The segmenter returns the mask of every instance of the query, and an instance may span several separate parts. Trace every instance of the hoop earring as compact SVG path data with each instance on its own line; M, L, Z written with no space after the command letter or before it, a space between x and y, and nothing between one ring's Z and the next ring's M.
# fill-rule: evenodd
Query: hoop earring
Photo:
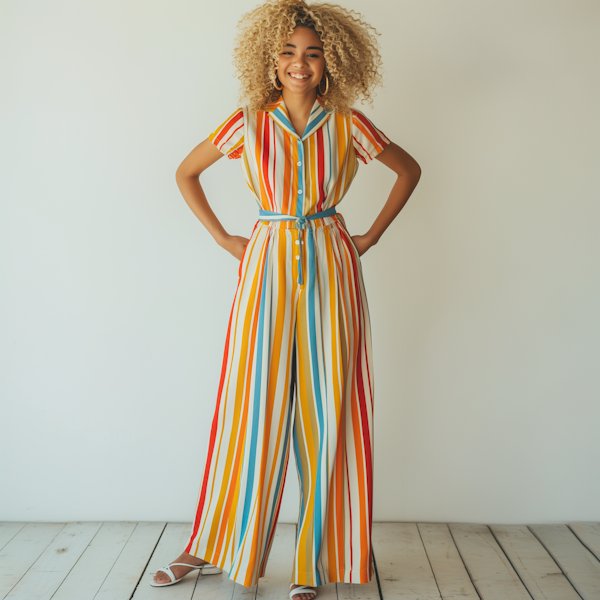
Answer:
M283 85L281 83L281 87L277 87L277 81L278 77L276 74L275 82L273 84L276 90L281 90L283 89Z
M321 91L321 81L319 84L319 91L321 94L323 96L327 94L329 86L329 80L327 75L325 72L326 84L326 88L325 92Z

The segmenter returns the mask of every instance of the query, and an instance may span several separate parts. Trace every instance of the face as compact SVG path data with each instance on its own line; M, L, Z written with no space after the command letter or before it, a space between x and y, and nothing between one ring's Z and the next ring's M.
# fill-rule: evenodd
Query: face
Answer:
M325 60L323 52L323 45L314 29L302 26L297 26L279 55L277 74L279 81L289 92L301 94L309 92L318 86L323 77L325 66Z

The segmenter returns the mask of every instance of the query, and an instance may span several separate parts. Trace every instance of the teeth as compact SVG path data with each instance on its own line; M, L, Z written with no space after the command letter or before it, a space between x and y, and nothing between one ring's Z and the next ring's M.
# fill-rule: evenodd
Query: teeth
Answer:
M291 77L298 79L306 79L310 76L306 75L294 74L290 74Z

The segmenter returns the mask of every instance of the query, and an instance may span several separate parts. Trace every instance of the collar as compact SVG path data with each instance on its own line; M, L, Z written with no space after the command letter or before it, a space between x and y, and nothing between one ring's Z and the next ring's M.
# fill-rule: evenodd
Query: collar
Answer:
M303 141L307 138L326 122L331 112L327 112L320 102L318 95L314 103L305 129L301 137L296 132L290 120L289 113L282 96L279 100L267 106L265 110L271 118L297 139Z

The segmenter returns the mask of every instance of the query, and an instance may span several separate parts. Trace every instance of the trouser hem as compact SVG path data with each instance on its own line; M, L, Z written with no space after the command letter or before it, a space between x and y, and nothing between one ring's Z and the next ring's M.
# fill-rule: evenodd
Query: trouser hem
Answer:
M370 583L373 579L369 569L352 569L343 571L341 578L326 576L322 585L326 585L330 583ZM297 572L296 577L297 581L291 580L291 583L298 585L308 585L315 586L316 576L315 572Z

